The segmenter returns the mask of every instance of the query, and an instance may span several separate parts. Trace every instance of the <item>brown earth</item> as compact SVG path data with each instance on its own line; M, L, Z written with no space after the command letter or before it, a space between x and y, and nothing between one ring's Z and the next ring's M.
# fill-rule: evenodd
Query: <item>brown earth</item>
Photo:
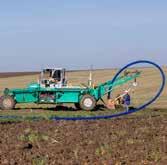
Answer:
M90 165L94 164L101 165L150 165L163 165L167 164L167 116L160 116L145 117L143 116L131 116L124 118L119 118L111 120L87 121L46 121L32 122L10 123L4 123L0 124L0 165L27 165L35 164L41 165L45 164L54 165Z
M39 74L39 72L1 72L0 74L0 78L4 78L13 77L23 76L34 75Z

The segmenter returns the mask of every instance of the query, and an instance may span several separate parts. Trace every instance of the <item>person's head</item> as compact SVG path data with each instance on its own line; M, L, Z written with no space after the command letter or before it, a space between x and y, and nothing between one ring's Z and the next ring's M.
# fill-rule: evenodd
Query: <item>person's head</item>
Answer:
M130 91L126 90L125 89L124 94L128 94L129 92Z

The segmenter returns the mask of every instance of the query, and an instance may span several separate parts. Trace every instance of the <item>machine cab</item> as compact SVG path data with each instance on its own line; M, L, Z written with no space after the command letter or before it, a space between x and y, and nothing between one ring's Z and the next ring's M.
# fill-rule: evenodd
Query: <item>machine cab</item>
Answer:
M43 69L43 71L41 73L40 83L42 87L60 88L63 86L65 86L66 82L65 77L65 69L63 68L45 68L47 69Z

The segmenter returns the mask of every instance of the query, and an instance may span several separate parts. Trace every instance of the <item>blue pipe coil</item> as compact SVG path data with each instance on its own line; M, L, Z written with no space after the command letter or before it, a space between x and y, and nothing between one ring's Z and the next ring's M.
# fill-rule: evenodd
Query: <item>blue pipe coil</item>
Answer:
M105 119L109 119L126 115L139 111L144 109L149 105L153 103L154 101L158 99L158 98L161 94L165 86L165 75L161 67L155 63L150 61L144 60L140 60L128 64L118 71L117 73L111 81L111 83L114 83L117 78L122 72L123 71L128 68L134 65L139 64L148 64L152 65L157 69L159 70L161 77L162 81L159 89L156 95L150 100L142 105L139 106L134 109L127 112L123 112L115 114L109 115L100 116L80 117L61 117L53 116L48 119L53 120L67 120L65 121L72 120L74 121L79 120L92 120ZM22 117L20 116L0 116L0 119L22 119ZM39 118L37 117L32 117L32 120L36 120Z
M155 63L150 61L144 60L138 60L140 61L136 61L128 64L118 71L117 73L112 80L111 83L114 83L117 78L122 72L123 71L128 68L134 65L139 64L148 64L152 65L157 69L159 70L161 77L162 81L159 89L156 95L150 100L142 105L139 106L134 109L127 112L123 112L115 114L102 116L98 116L82 117L52 117L49 119L54 120L75 120L73 121L78 120L92 120L105 119L109 119L122 116L130 114L144 109L149 105L153 103L154 101L158 99L158 98L161 94L165 86L165 75L161 67Z

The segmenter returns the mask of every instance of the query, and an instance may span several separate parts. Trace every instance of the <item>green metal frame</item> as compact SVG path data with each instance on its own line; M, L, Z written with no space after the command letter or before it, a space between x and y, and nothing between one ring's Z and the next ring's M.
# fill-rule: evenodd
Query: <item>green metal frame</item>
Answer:
M51 88L47 87L47 88L40 87L40 84L36 83L30 84L27 88L21 89L5 89L4 91L4 95L9 95L13 97L15 99L16 103L38 103L36 104L44 103L48 104L49 103L53 104L70 103L79 103L82 97L86 94L88 94L94 97L96 101L97 101L107 94L113 89L127 83L128 82L134 80L138 77L140 76L140 72L137 72L130 75L128 75L117 78L113 85L110 80L104 83L100 84L96 87L95 88L91 87L69 87L55 88ZM44 98L40 98L41 94L46 95ZM53 96L52 98L48 97L47 98L47 94Z

